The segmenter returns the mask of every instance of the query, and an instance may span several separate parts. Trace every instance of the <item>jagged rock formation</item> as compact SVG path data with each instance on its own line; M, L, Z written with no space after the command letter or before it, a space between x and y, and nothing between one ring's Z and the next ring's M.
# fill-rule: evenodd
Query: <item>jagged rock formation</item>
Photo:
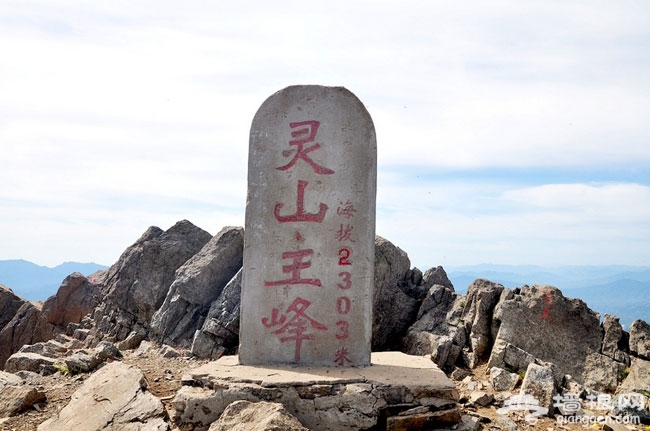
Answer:
M496 390L511 391L520 386L546 405L557 394L570 390L584 394L595 391L601 394L650 391L650 325L641 320L635 321L627 333L616 317L605 315L603 320L582 301L565 297L555 287L534 285L511 289L484 279L474 280L464 296L457 293L442 267L435 267L423 272L410 266L408 254L379 235L375 242L375 284L372 350L401 350L413 355L427 356L441 368L453 376L468 375L471 369L487 363L492 387ZM162 343L165 356L191 355L201 358L216 359L227 353L236 354L239 338L243 228L226 227L214 237L184 219L166 231L151 226L107 272L89 279L80 274L72 274L64 280L57 294L41 305L24 301L4 286L0 286L0 366L14 373L54 373L63 366L74 373L89 373L109 360L119 359L119 350L133 349L146 339ZM0 388L0 397L18 397L19 393L5 385ZM492 402L478 391L469 398L475 404ZM16 402L11 414L28 407ZM25 392L25 401L39 395Z
M239 330L241 295L242 269L241 268L232 279L224 288L216 300L212 304L201 328L195 332L191 350L192 354L200 358L218 358L227 352L234 354L239 340Z
M148 333L152 316L162 305L175 278L175 273L186 261L197 253L212 238L209 233L195 226L187 220L182 220L164 232L159 228L151 227L131 246L121 255L117 262L108 271L100 304L94 311L91 318L93 342L106 337L112 341L122 341L132 332L141 333L144 337Z
M8 357L19 350L22 346L48 340L65 331L70 323L79 323L83 317L90 312L97 303L100 286L91 282L85 277L78 273L73 273L63 281L56 295L50 298L42 305L25 301L15 295L6 287L0 286L0 350L0 368L3 368Z
M45 321L60 328L64 328L70 323L78 323L89 313L90 313L99 302L100 286L92 282L82 274L76 272L65 278L55 295L47 299L43 305L42 311Z
M202 325L207 313L213 302L217 300L226 285L242 266L244 234L242 227L226 227L209 241L201 250L188 260L177 270L174 281L171 286L163 304L153 316L151 326L155 338L165 343L186 347L190 346L195 333Z

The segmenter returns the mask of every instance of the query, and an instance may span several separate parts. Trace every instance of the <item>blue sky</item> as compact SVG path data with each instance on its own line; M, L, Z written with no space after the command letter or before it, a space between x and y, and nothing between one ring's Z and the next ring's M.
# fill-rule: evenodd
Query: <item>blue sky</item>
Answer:
M24 258L48 266L71 260L110 264L152 224L165 229L185 218L215 235L223 226L244 224L248 132L255 111L270 94L291 84L344 85L363 101L374 120L378 141L377 232L405 250L418 268L486 263L523 264L650 264L650 4L646 1L368 1L109 2L4 0L0 8L0 259Z

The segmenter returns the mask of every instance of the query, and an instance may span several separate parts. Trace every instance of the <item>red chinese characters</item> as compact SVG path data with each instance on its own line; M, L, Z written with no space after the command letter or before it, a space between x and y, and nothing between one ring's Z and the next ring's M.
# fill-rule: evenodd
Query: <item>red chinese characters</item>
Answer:
M305 257L310 256L314 253L312 249L307 249L303 250L285 252L281 255L283 259L293 259L293 264L283 266L283 272L291 274L291 278L282 280L272 281L265 281L265 287L275 286L287 285L306 284L320 287L321 283L320 279L310 278L301 278L300 271L311 267L311 261L302 261Z
M307 308L311 305L311 302L298 296L281 316L277 308L273 308L272 315L270 319L266 317L262 318L262 324L268 328L279 326L281 327L272 333L278 335L285 334L287 335L280 338L280 342L295 341L294 358L296 362L300 362L302 342L306 340L315 340L314 334L309 332L309 328L321 331L327 331L327 327L311 318L306 313ZM290 318L287 317L292 314Z
M266 328L277 328L272 333L280 336L280 342L284 343L290 341L295 342L294 361L300 362L303 342L315 340L315 333L309 329L320 331L328 331L327 326L311 318L305 311L311 304L310 300L297 296L283 314L278 308L273 308L270 317L263 317L262 322ZM321 148L321 144L314 142L320 125L319 121L311 120L307 121L289 123L292 139L288 143L294 149L282 151L284 158L293 156L289 162L275 169L282 171L291 171L299 162L308 164L316 175L333 175L335 171L314 161L312 157L315 151ZM279 202L275 203L273 215L280 224L305 222L322 224L328 211L328 206L322 202L315 204L306 203L306 191L309 185L308 179L297 179L295 214L283 210L286 204ZM265 287L275 287L297 285L304 285L318 287L323 287L320 278L303 276L301 271L311 268L312 264L311 259L314 255L312 248L284 251L281 258L291 262L282 266L282 273L290 275L286 278L264 282ZM299 231L295 231L292 235L296 242L301 242L305 239ZM311 213L306 207L319 209Z
M289 124L290 128L298 130L291 131L291 136L296 139L288 142L291 146L295 146L296 150L293 159L287 164L275 169L282 170L287 170L294 166L298 160L303 160L311 166L316 174L330 175L336 173L331 169L317 164L309 157L308 153L312 152L320 148L320 144L316 143L309 147L305 148L304 145L308 143L314 142L318 130L321 122L312 120L311 121L293 122ZM282 154L286 156L291 155L292 151L286 151Z
M304 210L304 200L305 190L308 185L308 181L299 180L297 190L296 213L292 215L284 216L280 214L280 210L283 208L284 204L280 203L276 203L274 210L274 216L280 223L293 222L311 222L322 223L328 208L326 204L320 202L318 213L306 213Z
M336 212L338 216L346 219L347 223L341 223L335 234L336 240L340 243L355 243L352 235L354 227L349 221L354 215L356 211L352 202L348 199L345 203L341 202ZM338 266L347 268L349 270L338 272L339 280L337 286L341 291L346 291L352 288L352 272L353 261L352 257L353 249L348 245L338 249ZM350 297L344 294L336 299L336 309L337 313L342 319L336 322L337 330L335 338L340 341L347 340L349 337L350 326L348 321L343 318L351 312L353 306ZM347 348L344 344L340 349L336 351L333 362L339 366L343 366L350 361L348 357L349 353Z

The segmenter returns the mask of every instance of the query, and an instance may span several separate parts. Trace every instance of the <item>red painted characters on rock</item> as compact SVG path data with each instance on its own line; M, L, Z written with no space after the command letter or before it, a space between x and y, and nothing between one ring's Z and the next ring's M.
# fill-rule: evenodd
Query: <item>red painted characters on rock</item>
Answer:
M298 160L302 160L310 165L316 174L327 175L336 173L331 169L319 165L312 160L308 154L322 147L319 143L315 143L305 149L305 144L314 142L317 133L320 126L320 121L311 120L309 121L295 122L289 123L290 128L295 129L291 133L292 138L299 138L294 140L289 141L289 145L296 147L295 153L293 159L287 164L276 169L285 171L294 166ZM285 150L282 155L290 156L293 150Z
M291 304L282 315L278 309L273 307L271 319L266 317L262 318L262 323L265 327L270 328L280 326L278 329L273 331L273 334L279 335L286 334L279 339L282 343L290 341L295 342L295 347L294 358L295 362L300 362L301 358L301 350L303 341L316 339L314 333L309 332L310 328L320 331L326 331L329 329L324 325L316 321L306 314L306 310L312 304L308 300L298 297Z
M288 285L294 285L305 284L320 287L322 284L320 279L312 278L302 278L300 273L302 269L306 269L311 267L311 261L304 261L305 258L314 254L313 249L304 249L306 250L290 251L282 253L282 259L292 259L294 262L288 265L283 265L282 269L283 273L291 274L291 278L287 279L272 281L265 281L265 287Z

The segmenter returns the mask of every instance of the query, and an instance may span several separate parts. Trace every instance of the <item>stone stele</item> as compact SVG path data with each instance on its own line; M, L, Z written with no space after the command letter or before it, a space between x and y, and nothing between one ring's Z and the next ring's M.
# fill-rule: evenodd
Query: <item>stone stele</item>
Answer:
M358 98L345 88L307 85L288 87L272 95L260 107L252 122L250 137L242 292L239 359L242 364L290 364L333 366L370 365L376 193L376 140L374 126L369 114Z

